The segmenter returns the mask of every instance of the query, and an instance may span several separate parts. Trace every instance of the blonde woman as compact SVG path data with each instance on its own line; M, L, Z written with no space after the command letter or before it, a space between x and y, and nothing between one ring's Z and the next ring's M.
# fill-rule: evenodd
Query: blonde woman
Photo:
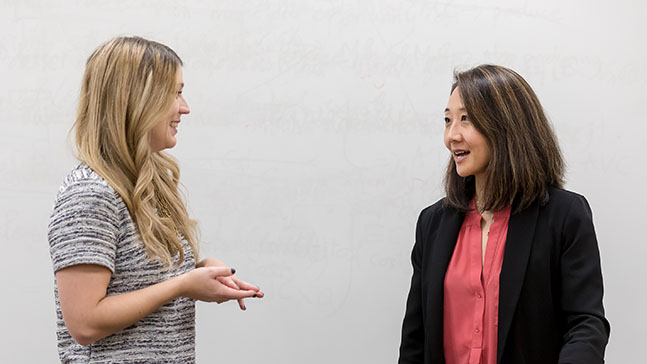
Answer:
M183 85L182 62L175 52L165 45L137 37L119 37L111 40L97 48L87 61L74 131L80 164L69 173L59 190L51 218L48 235L55 276L58 351L62 362L195 362L195 300L220 303L236 298L244 311L244 298L264 296L258 288L237 278L234 270L213 257L198 261L198 241L195 221L191 220L178 192L179 170L177 163L162 150L175 147L177 128L182 116L190 112L182 93Z

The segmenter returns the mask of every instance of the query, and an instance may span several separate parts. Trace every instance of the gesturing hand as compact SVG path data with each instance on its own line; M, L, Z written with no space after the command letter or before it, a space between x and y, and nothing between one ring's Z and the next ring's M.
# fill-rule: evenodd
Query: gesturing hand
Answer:
M217 280L221 283L232 289L236 290L247 291L253 291L256 293L251 297L262 298L263 299L264 295L258 287L239 279L238 277L233 274L229 275L222 275L217 277ZM215 258L210 257L204 259L197 264L197 267L226 267L226 265L221 261ZM238 298L239 307L243 310L247 310L243 298Z
M182 280L181 289L181 295L201 301L222 303L232 299L242 300L244 298L249 297L258 296L258 292L253 289L249 289L243 288L252 286L245 284L239 285L231 278L235 271L227 267L218 267L211 266L207 267L198 267L180 276ZM227 277L234 282L235 286L222 282L228 282ZM237 282L246 283L239 280Z

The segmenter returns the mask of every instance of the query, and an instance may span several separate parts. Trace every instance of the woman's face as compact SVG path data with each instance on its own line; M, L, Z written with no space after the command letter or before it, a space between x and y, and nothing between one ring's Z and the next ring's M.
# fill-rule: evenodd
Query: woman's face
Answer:
M189 107L182 94L182 90L184 85L182 69L179 66L176 76L177 95L171 106L153 128L150 135L150 144L153 152L158 152L168 148L173 148L176 144L177 127L180 122L181 115L190 113Z
M462 177L474 175L477 181L483 178L491 157L491 150L485 137L474 127L464 106L459 91L457 87L452 93L445 111L445 121L444 142L446 147L452 154L458 175Z

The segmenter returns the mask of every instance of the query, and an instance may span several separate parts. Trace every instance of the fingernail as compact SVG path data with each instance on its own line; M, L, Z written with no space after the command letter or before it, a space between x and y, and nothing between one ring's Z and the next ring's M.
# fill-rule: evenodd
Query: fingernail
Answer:
M236 269L235 268L231 268L231 273L234 274L236 273Z

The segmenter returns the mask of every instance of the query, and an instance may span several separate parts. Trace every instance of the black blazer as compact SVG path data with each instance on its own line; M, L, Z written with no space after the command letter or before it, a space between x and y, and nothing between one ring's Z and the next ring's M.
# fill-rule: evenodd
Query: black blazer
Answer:
M598 246L589 205L583 196L560 189L550 189L547 202L534 204L510 217L500 281L498 342L497 351L497 364L550 364L554 363L591 364L602 363L610 329L602 304L603 288ZM416 240L412 253L413 273L402 330L399 364L415 363L436 364L444 363L443 344L443 291L444 278L465 214L447 206L442 200L421 211L416 230Z

